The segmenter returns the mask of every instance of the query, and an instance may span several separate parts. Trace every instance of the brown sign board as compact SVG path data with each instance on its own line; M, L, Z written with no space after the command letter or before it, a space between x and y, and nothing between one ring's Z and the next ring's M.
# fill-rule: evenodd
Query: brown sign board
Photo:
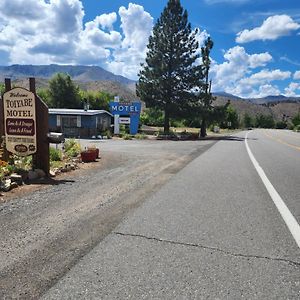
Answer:
M37 149L36 122L36 106L35 95L34 93L23 88L14 88L4 93L3 98L4 124L5 129L6 145L7 150L12 153L21 156L27 156L36 153Z

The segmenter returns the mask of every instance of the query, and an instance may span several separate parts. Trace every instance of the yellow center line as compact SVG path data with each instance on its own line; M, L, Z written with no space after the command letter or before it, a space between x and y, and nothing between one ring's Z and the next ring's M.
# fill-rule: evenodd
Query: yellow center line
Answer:
M300 151L300 147L292 144L290 144L278 138L273 137L273 136L268 133L264 131L263 133L268 137L282 144L286 145L299 151Z

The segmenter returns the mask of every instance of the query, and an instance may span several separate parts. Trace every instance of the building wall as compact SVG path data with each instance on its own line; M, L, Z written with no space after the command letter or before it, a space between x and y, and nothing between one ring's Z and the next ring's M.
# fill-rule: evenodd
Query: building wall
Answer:
M107 114L92 115L92 116L85 115L81 115L81 120L79 125L74 118L78 117L75 115L60 115L60 126L57 125L57 114L49 114L49 131L62 132L68 137L89 137L93 136L98 135L102 132L110 129L111 121L111 116ZM61 126L66 122L62 122L63 118L73 118L71 125L65 126ZM80 125L80 127L77 126Z

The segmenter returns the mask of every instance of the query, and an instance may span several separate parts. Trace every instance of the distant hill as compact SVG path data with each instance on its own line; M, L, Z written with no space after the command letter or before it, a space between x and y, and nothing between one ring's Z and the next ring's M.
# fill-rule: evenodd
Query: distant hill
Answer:
M232 100L239 100L243 99L239 97L231 94L230 93L222 92L217 92L213 93L214 96L221 97L227 97L231 99Z
M283 95L279 95L273 96L272 95L262 98L255 98L247 99L253 103L260 104L276 103L283 102L300 102L300 97L287 97Z
M80 89L84 90L99 91L104 91L112 95L117 95L121 98L129 101L133 101L138 99L136 95L134 90L131 85L124 85L119 82L115 81L92 81L86 82L74 80L74 83L80 87ZM36 89L43 88L49 88L49 79L41 78L36 78ZM13 80L12 84L19 87L23 87L29 89L29 84L28 79L19 79L17 80Z
M225 97L232 100L242 100L250 102L256 104L266 104L270 103L289 102L300 102L300 97L287 97L283 95L274 95L276 96L271 95L261 98L243 98L233 95L229 93L223 92L216 92L212 95L219 97Z
M131 101L137 99L135 92L135 81L129 79L122 76L111 73L98 66L84 66L58 65L53 64L51 65L22 65L0 66L0 79L3 83L4 78L11 78L15 85L28 88L28 77L36 77L36 84L37 88L48 88L48 83L50 78L57 73L65 73L69 74L77 85L84 90L99 90L107 92L113 95L118 95L122 98Z
M134 81L119 75L116 75L110 72L109 72L98 66L84 66L62 65L58 65L53 64L49 65L22 65L0 66L0 80L2 81L6 78L10 78L13 80L31 77L34 77L47 79L51 78L54 74L59 73L67 73L71 76L73 80L76 80L84 82L95 81L115 81L127 85L132 85Z
M229 99L231 104L236 110L241 120L246 113L254 117L260 114L268 115L272 115L276 121L281 121L284 115L289 117L289 119L293 118L300 110L300 101L288 99L284 101L271 102L262 104L254 103L249 100L245 99L236 99L236 97L230 98L232 97L216 96L216 100L212 104L216 106L225 105Z

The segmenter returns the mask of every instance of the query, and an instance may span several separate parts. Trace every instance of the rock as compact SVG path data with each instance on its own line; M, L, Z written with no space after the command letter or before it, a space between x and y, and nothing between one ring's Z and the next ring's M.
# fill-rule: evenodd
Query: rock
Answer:
M10 178L13 183L17 183L17 185L23 185L23 180L22 175L15 174L11 174L10 177Z
M11 182L10 187L10 189L13 189L18 187L19 186L17 182Z
M2 189L4 192L8 192L11 188L11 180L9 179L7 179L3 181L2 184Z
M77 158L72 159L72 163L76 165L77 164L81 162L81 160L80 156Z
M35 169L35 171L37 174L39 178L45 177L46 175L46 173L41 169Z
M30 170L28 173L28 179L31 180L37 179L39 177L37 172L35 171Z
M22 171L22 173L20 174L22 177L23 182L27 180L28 178L28 171Z
M61 173L61 170L59 168L55 168L52 170L55 174L56 175L57 175Z
M55 177L56 176L56 172L54 170L50 170L49 173L50 177Z

